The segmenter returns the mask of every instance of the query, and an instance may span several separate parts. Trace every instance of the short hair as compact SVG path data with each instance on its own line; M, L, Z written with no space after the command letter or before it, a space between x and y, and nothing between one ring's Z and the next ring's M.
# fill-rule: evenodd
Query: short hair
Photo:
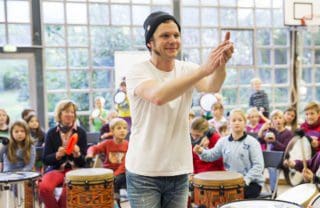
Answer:
M6 123L8 126L10 122L10 118L8 114L5 109L0 109L0 111L4 112L5 113L7 117L6 122Z
M25 120L26 118L27 116L28 118L29 114L35 114L35 110L30 108L28 108L24 109L21 113L21 118Z
M115 118L111 120L109 124L109 126L111 130L115 130L113 129L118 125L123 125L128 126L127 122L123 119L121 118Z
M95 102L99 100L100 100L100 101L102 104L103 106L105 102L105 100L102 96L98 96L96 97L95 98Z
M250 80L251 85L252 84L258 82L261 84L262 82L260 78L256 77Z
M247 116L249 116L251 114L259 114L260 115L258 110L257 107L252 107L248 109L247 112Z
M223 111L224 108L222 103L220 102L214 102L216 103L212 104L211 108L212 110L217 109L222 109Z
M317 102L313 101L309 102L306 106L305 105L304 112L308 110L317 110L315 111L319 112L319 104Z
M273 117L278 116L283 117L284 115L284 113L280 110L276 110L278 109L274 110L273 110L270 115L271 120Z
M61 100L61 101L57 103L55 110L55 114L54 117L56 122L60 123L61 119L61 115L62 111L63 111L70 107L71 105L74 109L75 113L75 120L77 116L76 112L77 110L77 105L71 100L65 99L67 100Z
M230 111L230 117L231 117L235 114L237 113L240 114L241 118L242 116L243 118L246 123L247 118L246 120L246 116L243 110L239 108L237 108Z
M196 117L192 120L190 128L194 130L195 130L199 131L204 132L208 131L209 127L209 123L208 122L205 118L199 116L197 117Z

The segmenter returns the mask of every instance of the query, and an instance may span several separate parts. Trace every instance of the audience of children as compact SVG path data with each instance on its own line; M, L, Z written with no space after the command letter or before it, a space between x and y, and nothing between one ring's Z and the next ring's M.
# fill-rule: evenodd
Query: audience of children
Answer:
M199 155L202 160L207 161L214 161L221 157L223 157L224 168L229 171L239 172L244 176L245 184L244 192L245 198L256 198L260 194L264 181L263 171L264 167L264 162L261 148L259 143L256 139L249 135L245 131L246 121L246 117L243 111L239 109L235 109L230 112L230 121L231 135L219 139L215 146L211 149L205 149L199 145L195 145L193 149Z

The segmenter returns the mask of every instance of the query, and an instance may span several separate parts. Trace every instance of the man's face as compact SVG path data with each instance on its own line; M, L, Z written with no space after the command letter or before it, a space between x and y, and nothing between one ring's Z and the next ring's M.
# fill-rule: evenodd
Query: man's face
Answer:
M151 39L148 45L151 49L152 52L162 58L167 59L172 59L176 57L180 51L181 43L180 33L177 25L172 21L167 21L169 22L162 23L158 26Z

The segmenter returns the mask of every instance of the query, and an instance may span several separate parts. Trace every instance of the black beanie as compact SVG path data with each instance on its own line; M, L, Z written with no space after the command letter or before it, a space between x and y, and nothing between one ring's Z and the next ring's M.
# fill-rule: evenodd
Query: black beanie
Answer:
M158 26L162 23L168 20L173 20L176 24L178 27L179 31L181 31L180 25L176 19L175 18L175 17L165 12L159 11L158 12L154 12L149 15L146 19L143 25L145 32L145 41L146 45L150 40Z

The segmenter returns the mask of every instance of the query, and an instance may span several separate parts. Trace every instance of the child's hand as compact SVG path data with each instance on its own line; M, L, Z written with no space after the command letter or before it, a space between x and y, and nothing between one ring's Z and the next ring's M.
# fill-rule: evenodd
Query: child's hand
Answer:
M205 138L203 138L200 144L201 147L206 148L209 146L209 140L206 136Z
M286 159L286 160L283 161L283 164L285 167L294 168L296 164L295 161Z
M199 145L195 145L193 149L193 151L197 153L197 154L201 154L203 150L203 148Z
M304 168L302 172L303 173L303 177L305 182L311 182L313 179L314 174L313 173L310 169L306 168Z
M311 145L313 148L317 148L319 144L318 139L317 141L317 137L316 139L312 138Z

